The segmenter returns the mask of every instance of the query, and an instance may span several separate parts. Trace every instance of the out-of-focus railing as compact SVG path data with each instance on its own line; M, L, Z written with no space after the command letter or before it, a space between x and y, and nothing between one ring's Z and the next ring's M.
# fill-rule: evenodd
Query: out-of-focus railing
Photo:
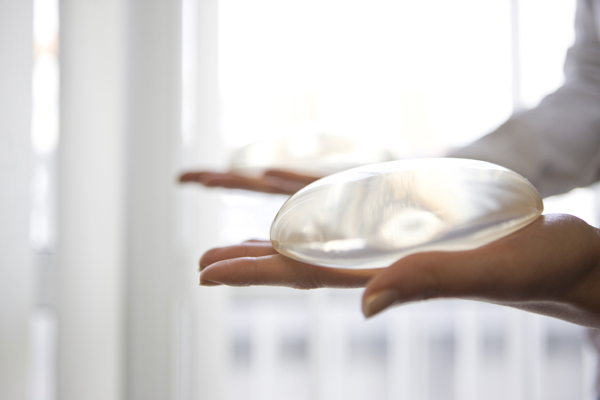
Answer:
M565 322L504 307L469 301L437 301L407 305L387 312L366 322L360 312L360 290L318 290L306 292L283 288L254 288L228 289L226 336L229 362L225 379L228 399L383 399L387 400L506 399L540 400L545 399L592 399L596 356L586 339L584 329ZM264 195L238 194L221 195L221 242L235 242L248 237L261 237L261 232L267 232L271 217L285 199ZM571 213L597 225L595 210L596 197L594 189L578 189L568 194L545 199L547 211Z
M371 321L364 321L358 310L359 294L334 291L317 292L286 295L280 293L236 294L229 319L231 353L227 381L228 399L379 399L383 400L470 399L590 399L588 348L581 328L563 322L502 307L459 301L440 301L403 307L389 312Z

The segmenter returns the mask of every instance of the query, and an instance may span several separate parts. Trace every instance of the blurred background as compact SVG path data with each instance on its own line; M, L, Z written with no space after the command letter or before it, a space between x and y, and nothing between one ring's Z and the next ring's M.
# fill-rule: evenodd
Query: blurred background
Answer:
M179 171L200 168L226 170L233 151L256 140L323 132L368 139L387 147L397 158L440 154L476 139L504 121L512 112L532 107L561 84L563 56L573 40L574 0L345 0L1 0L0 5L0 321L0 398L45 400L348 399L473 400L478 399L591 400L596 357L585 341L583 329L565 322L475 302L437 301L395 309L366 322L360 312L360 290L321 290L302 292L279 288L198 288L197 260L206 249L254 238L267 238L270 222L287 197L177 185ZM570 212L598 227L597 189L586 188L546 200L546 212Z

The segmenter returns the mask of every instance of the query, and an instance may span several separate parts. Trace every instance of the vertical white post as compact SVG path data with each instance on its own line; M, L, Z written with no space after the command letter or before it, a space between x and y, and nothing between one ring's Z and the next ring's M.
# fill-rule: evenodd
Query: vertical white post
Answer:
M459 305L459 310L455 319L456 357L455 392L455 398L463 400L475 400L479 398L478 394L479 370L479 359L481 348L481 343L476 303L466 302Z
M526 330L524 333L527 345L526 350L525 369L528 375L526 391L526 398L533 400L541 400L548 397L545 382L546 348L546 327L544 317L536 314L526 314Z
M509 309L508 341L506 372L508 376L506 397L513 399L527 399L538 400L544 398L545 393L544 388L545 341L546 337L542 316L527 314L521 311Z
M595 400L600 398L600 333L596 330L588 329L586 337L588 341L587 346L584 346L583 353L583 364L584 377L583 381L584 387L584 392L588 397L584 400L593 399ZM600 185L597 184L593 186L595 197L595 204L594 204L596 220L596 227L600 222Z
M409 306L392 312L389 318L391 322L388 331L388 341L390 348L389 353L387 385L388 391L387 399L392 400L423 400L429 398L429 348L430 344L429 329L425 320L419 315L419 311L411 310Z
M335 312L327 291L321 290L309 293L310 321L311 333L310 331L309 347L313 387L315 391L313 398L320 400L333 400L343 398L343 373L345 344L345 335L342 318Z
M59 150L59 236L57 281L59 330L58 339L58 398L65 400L91 399L114 400L123 398L123 313L124 303L122 294L123 272L124 144L124 98L122 90L124 79L124 11L122 2L117 0L97 1L63 0L60 5L61 35L60 57L61 73L61 134Z
M428 323L425 315L419 314L413 311L413 321L414 326L410 327L412 336L411 340L415 347L412 349L416 354L412 356L416 361L417 366L413 372L412 380L416 382L415 392L411 399L421 399L425 400L430 398L430 386L432 383L429 378L430 374L430 367L429 363L430 351L430 344L431 342Z
M251 343L251 384L253 397L262 400L275 400L275 390L277 383L274 378L277 372L277 353L279 342L279 332L277 324L277 315L275 310L270 307L264 307L261 311L253 314L251 325L251 333L250 337Z
M410 351L413 347L411 341L411 330L410 311L406 308L396 310L388 315L387 339L389 346L388 354L387 395L387 400L400 400L411 399L411 395L414 391L411 371L412 371L417 361L414 356L414 351Z
M327 341L328 339L327 352L322 355L329 360L328 364L331 369L329 376L328 389L326 399L336 400L342 400L345 396L344 381L346 360L349 349L349 331L345 328L345 314L334 305L330 303L326 319L322 321L328 334Z
M178 1L164 0L131 0L129 12L129 47L127 53L130 58L128 80L129 103L127 121L128 142L127 223L128 310L127 315L127 400L161 400L172 399L182 392L177 386L176 368L177 364L177 312L180 308L180 294L175 291L180 288L182 253L179 241L179 218L177 174L180 151L180 5Z
M517 112L521 110L523 106L521 87L521 68L520 45L520 0L511 0L510 6L511 36L511 50L512 90L511 88L513 112Z
M38 307L33 316L31 324L31 348L31 364L30 373L31 378L30 400L56 400L56 365L57 367L56 352L57 322L55 313L50 309Z
M524 368L525 351L524 334L524 320L525 316L523 312L511 309L507 309L508 316L507 333L507 350L505 355L506 359L505 370L507 373L507 387L506 398L518 400L525 399L524 392L526 383L526 379Z
M600 332L590 329L588 331L582 347L582 369L583 373L582 386L583 384L582 391L584 395L583 400L597 400L599 396L600 390L597 374L600 363L600 358L595 345L593 344L597 341L600 346Z
M184 268L195 308L194 358L192 383L193 399L207 399L222 400L225 395L224 387L227 363L227 352L228 338L225 331L224 320L227 304L228 288L212 288L198 287L198 261L202 253L210 248L219 245L218 239L220 200L217 191L206 190L194 185L180 187L183 203L184 224L190 222L195 225L183 232L193 232L184 242L187 248ZM183 18L184 36L186 27L194 28L189 34L190 44L184 38L183 59L184 57L182 97L183 146L185 150L182 161L182 168L198 167L219 168L225 163L219 129L218 18L218 0L183 0ZM192 27L186 24L186 18L193 19ZM186 70L191 76L187 80ZM186 67L186 60L192 64Z
M32 256L29 245L30 179L31 150L30 141L31 86L32 72L33 18L32 1L6 0L0 1L0 89L0 163L0 238L0 399L27 399L28 385L28 324L33 298Z

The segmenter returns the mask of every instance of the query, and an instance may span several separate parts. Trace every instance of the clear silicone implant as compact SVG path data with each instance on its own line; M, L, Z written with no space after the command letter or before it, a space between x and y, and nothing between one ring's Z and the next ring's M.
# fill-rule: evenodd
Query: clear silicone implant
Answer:
M272 223L270 237L275 250L286 256L307 263L330 267L361 269L386 267L406 255L427 251L453 251L473 249L494 241L520 229L537 219L543 213L543 201L534 186L519 174L495 164L467 159L430 158L395 161L364 166L331 175L312 183L295 194L283 205Z

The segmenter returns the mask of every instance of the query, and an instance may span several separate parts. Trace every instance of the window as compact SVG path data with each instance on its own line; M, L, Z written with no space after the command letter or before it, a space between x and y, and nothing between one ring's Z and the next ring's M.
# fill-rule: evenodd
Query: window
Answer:
M509 116L514 108L531 107L561 84L564 55L573 40L574 1L429 1L259 1L219 0L219 89L221 112L220 140L229 152L256 140L315 132L336 133L358 138L366 136L392 150L397 157L443 154L447 149L465 144L492 130ZM230 399L322 398L331 399L409 399L546 398L584 398L583 362L588 359L580 341L580 329L562 322L482 304L453 301L437 301L394 310L365 324L359 312L360 291L323 290L307 293L271 288L227 289L230 365L227 379ZM285 197L226 191L221 196L220 243L225 245L251 238L268 238L268 226ZM547 201L549 208L575 213L594 223L593 190L580 188L576 193Z

